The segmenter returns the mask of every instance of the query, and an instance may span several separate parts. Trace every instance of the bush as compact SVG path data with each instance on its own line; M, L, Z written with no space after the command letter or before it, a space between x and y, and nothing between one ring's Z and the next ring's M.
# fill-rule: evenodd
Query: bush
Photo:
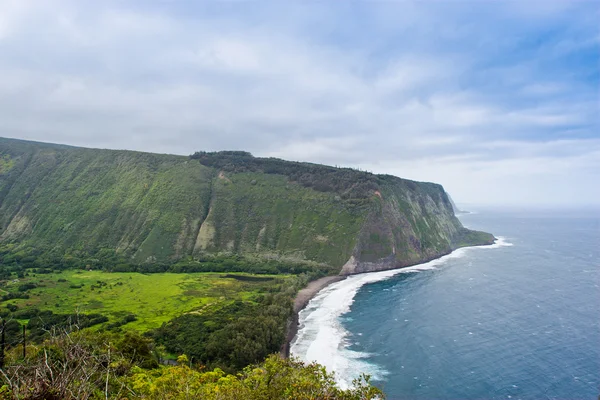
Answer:
M333 375L328 373L325 368L315 363L307 365L295 359L284 359L277 355L272 355L259 365L246 367L239 376L227 375L219 368L209 372L203 372L190 368L184 364L161 369L153 373L145 371L135 370L128 382L138 398L147 399L187 399L194 398L210 400L235 400L239 399L258 400L277 400L282 399L295 400L324 399L357 400L384 399L383 393L378 389L370 385L368 375L354 381L352 388L345 390L337 388Z
M102 342L100 336L91 336L84 334L78 334L69 335L65 334L53 337L38 349L28 348L28 357L24 360L19 360L17 354L8 354L7 361L2 379L5 386L1 398L28 399L83 399L100 398L100 394L117 393L123 387L119 380L115 366L111 369L111 363L119 361L120 357L110 350L108 343Z
M35 342L41 342L49 336L50 332L56 331L67 332L73 332L85 328L97 325L109 321L106 316L99 314L55 314L51 311L47 310L40 312L34 317L29 320L27 327L29 331L30 339Z
M40 314L40 310L36 308L30 308L32 309L28 309L17 311L13 313L13 317L16 319L22 319L22 320L34 318Z
M2 301L5 301L13 299L28 299L31 297L27 294L21 293L8 293L4 295L1 298Z
M308 163L292 162L274 158L257 158L246 152L235 152L223 151L221 152L196 152L189 158L197 160L203 165L232 173L249 172L258 172L268 174L276 174L286 176L291 181L320 192L330 192L339 193L343 199L366 199L373 195L374 191L379 189L382 177L370 173L347 168L339 168L328 166Z
M37 287L35 284L31 283L25 283L27 284L20 285L18 288L19 291L21 292L25 292L29 290L33 289Z
M154 368L158 367L158 362L153 352L153 343L150 339L142 337L142 336L135 332L126 332L116 344L116 348L126 359L143 368Z

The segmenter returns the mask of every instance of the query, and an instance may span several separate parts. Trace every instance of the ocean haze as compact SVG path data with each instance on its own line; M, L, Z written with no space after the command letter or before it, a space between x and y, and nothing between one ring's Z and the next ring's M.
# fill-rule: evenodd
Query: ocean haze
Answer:
M347 380L360 369L372 374L390 398L488 399L595 398L600 392L600 352L598 346L600 342L600 263L600 211L554 211L481 209L476 213L461 216L462 223L471 228L489 230L502 237L504 245L493 249L461 249L459 254L423 268L405 272L355 288L355 296L340 308L334 319L318 317L327 314L327 295L315 299L300 320L305 323L304 342L295 344L301 356L306 358L306 349L318 340L320 326L333 326L341 340L328 359L337 366L341 378ZM336 298L334 286L328 296Z

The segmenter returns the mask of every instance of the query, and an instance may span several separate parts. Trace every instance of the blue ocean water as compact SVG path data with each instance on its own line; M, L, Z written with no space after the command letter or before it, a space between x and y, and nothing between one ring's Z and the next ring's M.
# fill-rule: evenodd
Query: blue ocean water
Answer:
M305 359L317 360L336 372L341 384L346 385L360 370L372 374L375 382L392 399L597 399L600 392L600 213L589 211L514 211L483 210L460 217L465 226L490 232L503 239L493 247L462 249L445 258L408 270L358 275L330 286L318 295L300 315L301 328L292 349L293 354Z

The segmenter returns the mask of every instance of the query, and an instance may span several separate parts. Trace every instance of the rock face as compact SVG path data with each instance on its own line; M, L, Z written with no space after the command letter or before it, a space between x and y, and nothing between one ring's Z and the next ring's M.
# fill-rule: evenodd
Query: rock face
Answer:
M48 251L95 256L112 251L127 257L133 262L172 262L186 257L195 258L207 253L232 254L260 258L318 262L340 268L342 275L405 266L435 258L461 246L492 243L493 235L466 230L455 216L448 196L440 185L410 181L394 177L312 164L257 158L243 152L199 153L189 157L122 151L85 149L0 138L0 251L7 253L37 254Z
M492 234L465 229L455 216L450 198L441 186L436 184L412 182L391 176L381 176L381 195L376 197L374 206L367 217L359 235L357 243L352 255L342 268L341 274L351 274L384 270L408 266L434 259L446 254L459 247L490 244L495 240Z

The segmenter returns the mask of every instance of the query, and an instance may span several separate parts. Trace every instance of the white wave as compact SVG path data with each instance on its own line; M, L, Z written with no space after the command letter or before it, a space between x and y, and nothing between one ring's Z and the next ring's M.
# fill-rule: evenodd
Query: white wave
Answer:
M508 247L513 246L513 243L509 242L508 242L507 238L501 236L497 236L495 241L494 244L486 246L481 246L475 247L473 248L488 249L493 249L501 247Z
M369 374L375 380L381 380L388 373L384 369L365 360L372 354L352 350L348 348L351 344L348 337L349 333L343 326L340 320L341 315L349 312L355 296L360 288L364 285L384 280L402 273L412 273L436 269L449 260L463 257L468 250L479 248L496 248L513 245L499 236L495 243L489 246L469 247L458 249L447 255L426 263L400 269L360 274L350 276L344 280L333 284L320 291L299 314L299 329L290 349L291 354L306 362L317 362L326 367L329 372L334 372L338 385L342 388L348 388L353 380L363 373Z

